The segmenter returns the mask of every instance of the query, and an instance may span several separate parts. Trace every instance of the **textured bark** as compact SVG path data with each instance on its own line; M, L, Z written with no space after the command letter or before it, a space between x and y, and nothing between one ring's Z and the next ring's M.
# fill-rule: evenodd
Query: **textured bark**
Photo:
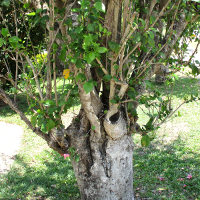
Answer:
M81 195L81 200L93 200L91 199L100 200L134 200L133 189L133 178L132 157L133 149L132 140L131 136L124 132L121 135L120 132L116 132L115 135L120 135L118 139L113 139L106 134L104 139L97 141L95 137L91 137L91 136L87 138L82 135L82 138L79 137L78 144L76 139L76 147L81 148L77 150L80 154L80 162L73 161L73 166L77 180ZM119 121L120 125L117 122L115 127L122 126L120 119Z
M99 101L99 99L95 97L95 90L88 94L87 95L79 84L79 93L83 108L80 112L79 116L77 117L79 120L75 119L70 127L65 130L70 139L70 146L75 147L77 155L79 155L80 159L77 163L74 158L72 161L73 166L82 198L84 200L93 200L91 199L100 200L134 200L133 189L133 174L132 161L133 147L131 135L128 135L127 126L127 121L122 110L118 111L117 107L111 108L105 116L102 115L102 106ZM68 129L72 129L73 125L75 131L69 134ZM95 126L94 131L90 126Z

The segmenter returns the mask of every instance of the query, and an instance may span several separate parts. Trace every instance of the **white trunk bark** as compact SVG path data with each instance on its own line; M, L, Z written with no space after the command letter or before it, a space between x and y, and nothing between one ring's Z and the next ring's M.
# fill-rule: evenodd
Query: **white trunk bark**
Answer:
M125 135L120 138L116 140L114 140L108 137L105 143L101 144L97 143L94 141L90 141L91 152L93 160L89 170L86 172L84 165L85 164L81 164L81 159L78 163L74 161L73 164L74 169L80 191L82 200L134 200L133 189L133 169L132 162L133 148L132 137L128 135Z

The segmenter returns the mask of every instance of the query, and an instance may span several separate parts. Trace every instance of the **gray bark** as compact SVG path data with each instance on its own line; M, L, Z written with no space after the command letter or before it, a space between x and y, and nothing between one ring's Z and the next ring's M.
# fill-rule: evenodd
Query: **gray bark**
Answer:
M134 200L133 189L133 176L132 157L133 149L132 140L131 136L125 135L120 138L121 139L114 140L108 137L104 144L96 143L96 141L90 141L91 152L92 160L92 164L87 171L83 164L84 160L80 160L79 162L73 161L73 165L78 184L80 191L82 200Z
M95 94L93 90L90 94L86 94L79 84L80 98L83 107L80 113L79 119L82 119L76 124L72 123L74 127L79 127L78 129L74 129L76 133L72 133L71 135L67 134L70 138L71 146L75 147L76 151L80 158L80 159L77 163L73 158L72 162L81 195L82 200L134 200L133 189L133 169L132 162L133 148L132 137L128 134L127 127L127 121L122 110L111 108L104 118L101 112L101 105L98 98L94 98ZM95 130L90 129L92 124L95 128ZM89 101L92 95L93 93L93 101ZM71 129L73 128L71 126L65 130Z

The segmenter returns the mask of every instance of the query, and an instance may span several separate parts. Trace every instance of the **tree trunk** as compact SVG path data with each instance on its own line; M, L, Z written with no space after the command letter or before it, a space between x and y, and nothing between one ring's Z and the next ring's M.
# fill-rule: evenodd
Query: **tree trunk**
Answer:
M80 191L82 200L134 200L133 189L133 178L132 155L133 151L132 144L132 140L131 136L126 135L121 138L117 140L108 139L104 145L97 144L94 142L90 143L92 151L91 152L93 159L91 168L86 170L83 166L84 160L78 162L74 161L72 162Z

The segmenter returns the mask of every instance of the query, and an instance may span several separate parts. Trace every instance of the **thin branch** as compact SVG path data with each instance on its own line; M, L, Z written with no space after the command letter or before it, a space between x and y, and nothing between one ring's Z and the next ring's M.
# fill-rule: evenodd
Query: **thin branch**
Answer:
M154 22L150 27L154 27L154 26L157 22L162 15L163 17L164 11L167 7L170 2L172 1L170 0L168 0L165 5L162 9Z
M61 29L62 26L68 16L69 13L71 9L76 2L76 0L68 6L66 12L65 11L65 16L64 17L59 25L59 26L56 32L55 33L54 37L52 39L48 49L47 52L50 52L53 44L55 42L57 34L58 34Z
M68 100L71 93L71 91L70 89L65 97L65 102ZM64 109L65 105L62 105L61 109L59 113L59 117L61 115Z
M163 120L158 124L155 126L160 127L160 125L161 125L169 118L183 105L187 102L185 101L183 102L172 112Z
M0 88L0 94L1 98L5 103L9 105L11 109L17 113L26 124L27 124L29 128L39 136L42 138L47 141L49 140L49 136L46 134L45 134L38 128L33 127L31 123L27 117L21 112L17 106L6 94L3 89Z
M43 100L44 99L42 93L40 85L38 78L38 74L36 73L35 68L28 56L25 55L25 57L28 63L32 69L36 83L37 87L41 100Z
M133 49L129 52L125 58L124 57L123 64L124 64L132 53L139 47L141 46L141 42L137 43Z
M118 94L118 95L121 100L124 96L129 86L127 83L123 83L123 85L122 85Z
M18 64L18 60L19 54L18 53L18 49L16 49L16 64L15 79L15 89L17 87L18 77L18 67L19 69ZM15 29L16 35L18 38L18 30L17 17L17 13L15 3L13 0L14 11L15 11L14 15ZM16 104L17 92L18 91L15 91L14 94L14 101Z
M147 17L145 21L146 21L145 24L145 30L149 25L150 16L152 15L152 13L153 9L157 2L157 0L152 0L150 6L149 11Z
M190 63L193 57L197 52L198 48L200 44L200 39L197 44L195 49L190 57L190 59L185 63L184 63L186 67L189 63Z
M102 70L104 73L104 74L108 75L109 74L107 70L103 67L103 65L99 59L97 57L96 60L100 66Z
M58 99L57 88L56 73L56 60L55 62L56 58L55 52L53 55L53 72L54 86L55 98L56 106L58 106Z
M125 27L127 27L127 23L130 17L131 13L130 4L130 0L126 0L124 1L123 10L123 14L122 29L122 34L126 33L125 32Z

